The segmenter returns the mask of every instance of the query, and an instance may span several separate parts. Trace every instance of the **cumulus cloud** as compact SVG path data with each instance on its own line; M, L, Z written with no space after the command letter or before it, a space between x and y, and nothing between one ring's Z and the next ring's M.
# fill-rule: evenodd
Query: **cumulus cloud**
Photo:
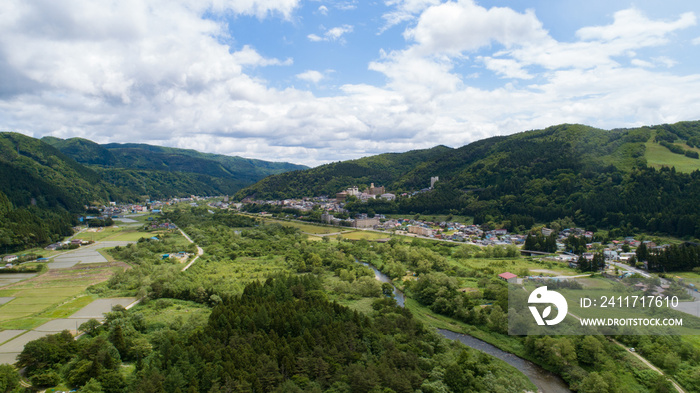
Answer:
M407 29L404 35L406 39L415 41L417 51L424 54L446 53L455 54L465 51L475 50L493 43L499 43L507 47L528 42L539 42L547 38L547 33L533 11L519 13L509 8L495 7L488 9L476 4L471 0L461 0L457 2L449 2L430 7L421 14L415 27Z
M314 83L317 83L323 79L324 79L324 74L318 71L312 70L308 70L304 72L296 75L297 78L303 80Z

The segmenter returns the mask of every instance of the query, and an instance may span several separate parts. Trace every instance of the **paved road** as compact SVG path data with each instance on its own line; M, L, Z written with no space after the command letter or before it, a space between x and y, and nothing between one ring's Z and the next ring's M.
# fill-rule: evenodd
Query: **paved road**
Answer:
M648 273L647 272L632 266L618 262L611 261L610 263L621 268L623 268L630 271L634 273L636 273L646 278L651 278L652 276Z

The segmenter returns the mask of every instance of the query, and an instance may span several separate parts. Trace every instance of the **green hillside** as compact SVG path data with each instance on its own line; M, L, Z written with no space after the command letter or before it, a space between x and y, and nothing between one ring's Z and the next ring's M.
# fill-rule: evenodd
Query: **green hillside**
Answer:
M84 205L94 201L103 201L128 198L131 194L124 194L115 187L104 181L98 173L78 163L55 148L39 140L17 133L0 133L0 176L3 180L0 184L0 247L9 252L30 246L39 245L58 240L62 237L72 233L71 227L77 222L74 213L84 210Z
M102 177L122 190L137 195L147 195L153 198L161 198L194 194L199 195L233 194L242 188L258 181L267 176L293 170L304 169L308 167L287 163L281 163L204 153L193 150L172 148L142 144L107 144L103 145L81 138L60 139L53 137L46 137L42 139L78 162L88 166Z
M251 197L258 199L280 199L321 195L332 195L350 186L366 187L373 183L386 186L393 185L396 180L422 163L431 161L453 149L443 146L437 146L431 149L417 150L401 153L389 153L348 161L332 163L310 169L290 172L268 177L252 186L246 188L237 193L236 197L240 199ZM424 188L429 185L429 177L424 180Z

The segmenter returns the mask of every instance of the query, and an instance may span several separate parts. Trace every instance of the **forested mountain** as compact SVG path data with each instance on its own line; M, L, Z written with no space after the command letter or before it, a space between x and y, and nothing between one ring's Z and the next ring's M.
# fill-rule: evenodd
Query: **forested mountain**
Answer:
M0 133L0 245L6 253L55 241L72 233L71 227L76 224L76 213L84 212L84 205L114 201L126 202L137 201L146 196L153 199L177 196L230 194L268 175L306 167L292 164L278 163L201 153L192 150L176 149L146 145L100 145L84 139L74 138L66 140L50 137L40 140L17 133Z
M700 237L700 163L698 156L700 141L700 121L631 129L603 130L580 125L562 125L512 135L489 138L455 149L439 148L434 155L413 162L411 169L394 172L395 177L387 177L384 166L357 166L357 161L377 162L375 157L331 164L310 170L269 177L257 184L240 191L237 196L287 197L307 195L333 194L349 186L376 182L395 192L418 190L427 186L431 176L439 176L440 180L434 190L408 198L399 198L395 203L381 203L371 207L376 213L450 213L474 216L477 223L492 222L512 229L522 223L540 222L546 223L569 216L577 225L615 229L625 233L637 230L684 236ZM321 168L345 168L344 177L326 178ZM300 186L302 178L306 187Z
M201 153L194 150L172 148L142 144L100 144L81 138L61 139L53 137L45 137L41 138L78 162L89 166L113 184L141 195L148 195L159 198L173 195L194 194L230 194L267 176L288 171L308 168L301 165L265 161L213 154Z
M68 157L53 147L39 140L16 133L0 133L0 213L0 246L9 251L26 246L42 244L53 241L72 233L71 226L75 219L69 212L81 211L86 203L96 200L112 200L123 196L119 190L103 180L99 174Z
M250 196L259 199L279 199L321 195L334 195L347 187L354 186L363 187L374 183L378 186L387 186L392 185L401 177L423 163L430 162L453 149L443 146L437 146L431 149L417 150L401 153L387 153L354 160L332 163L305 170L288 172L278 175L268 177L257 183L240 191L236 196L240 199ZM424 182L423 187L429 186L429 176Z

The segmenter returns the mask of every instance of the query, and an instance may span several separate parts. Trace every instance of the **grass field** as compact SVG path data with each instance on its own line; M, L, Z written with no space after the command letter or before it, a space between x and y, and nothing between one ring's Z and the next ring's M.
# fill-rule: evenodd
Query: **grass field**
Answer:
M696 288L700 288L700 274L692 272L671 272L666 274L670 278L674 278L679 277L683 279L685 283L693 284Z
M173 299L159 299L145 304L141 303L134 308L134 312L142 314L145 318L147 329L154 330L170 327L190 321L194 322L200 326L204 324L211 313L212 309L205 305L189 301Z
M34 278L4 287L0 292L0 296L16 297L12 301L0 306L0 329L30 329L38 326L52 319L65 317L70 315L92 301L95 297L82 295L83 291L90 285L106 280L117 270L123 269L125 265L118 263L108 263L110 264L80 265L67 269L52 270Z
M264 219L264 223L274 223L292 227L299 228L303 232L311 234L325 234L342 232L347 230L349 228L318 225L293 221L286 221L271 219Z
M105 227L103 228L90 228L89 230L85 230L79 233L74 236L75 239L98 241L102 240L120 233L124 229L120 227Z
M647 142L645 157L649 166L660 168L664 166L671 167L675 167L677 171L687 173L700 169L700 160L673 153L659 144L652 142ZM686 150L700 151L697 149L692 149L685 145L681 146Z
M348 232L341 235L344 239L355 240L360 240L362 239L369 240L384 239L392 237L389 233L383 233L371 231L354 231L352 232Z

